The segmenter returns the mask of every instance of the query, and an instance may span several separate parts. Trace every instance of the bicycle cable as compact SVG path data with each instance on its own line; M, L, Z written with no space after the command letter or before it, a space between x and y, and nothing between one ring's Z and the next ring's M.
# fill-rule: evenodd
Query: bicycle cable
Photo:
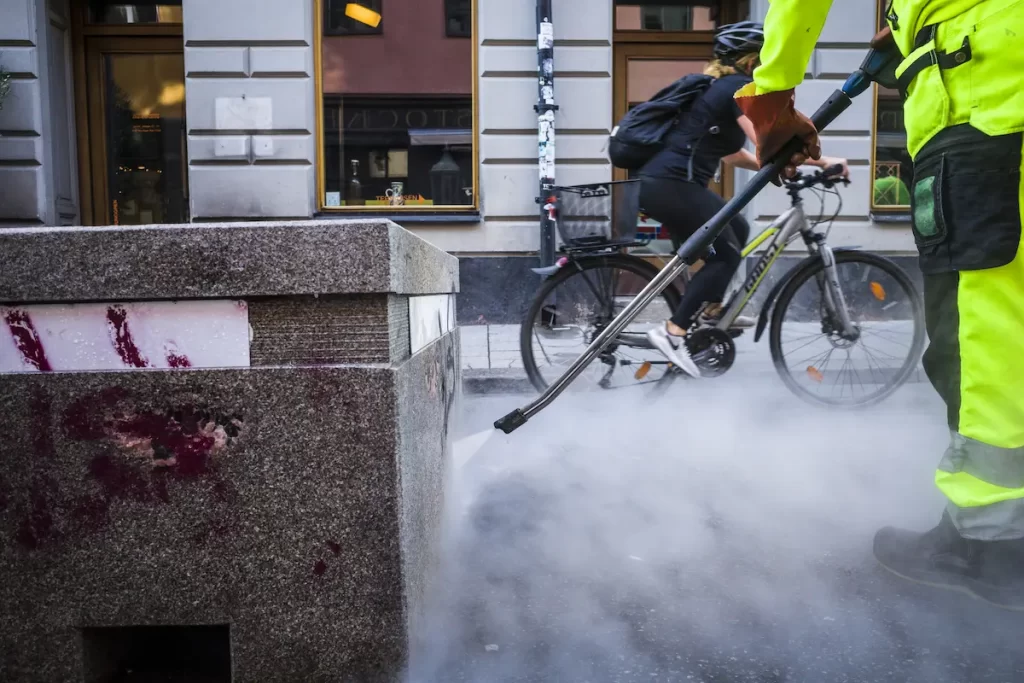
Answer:
M833 186L829 188L822 187L822 188L815 187L809 188L818 198L820 202L820 212L818 216L812 223L812 227L816 227L827 222L829 226L824 230L824 235L827 239L836 219L842 211L843 201L841 193ZM826 219L825 214L826 194L831 194L837 196L837 207L834 213Z

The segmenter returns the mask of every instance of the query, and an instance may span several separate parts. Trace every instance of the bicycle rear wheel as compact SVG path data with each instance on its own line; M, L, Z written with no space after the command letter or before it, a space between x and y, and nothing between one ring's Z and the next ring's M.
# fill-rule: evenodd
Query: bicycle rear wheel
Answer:
M542 392L554 380L560 377L605 327L658 273L657 268L642 259L622 253L582 257L570 262L543 283L524 319L520 334L520 350L526 373L535 388ZM596 384L604 388L615 388L660 379L670 368L661 353L646 346L645 331L667 319L679 304L680 295L674 284L667 287L581 375L579 385L587 389Z
M773 362L784 383L800 397L813 403L844 407L865 406L881 402L904 384L917 369L926 339L922 299L908 275L890 260L874 254L855 251L837 251L835 255L837 277L852 321L861 333L856 340L845 340L837 333L841 326L824 302L824 267L821 259L807 260L792 276L779 295L773 314L770 333L770 346Z

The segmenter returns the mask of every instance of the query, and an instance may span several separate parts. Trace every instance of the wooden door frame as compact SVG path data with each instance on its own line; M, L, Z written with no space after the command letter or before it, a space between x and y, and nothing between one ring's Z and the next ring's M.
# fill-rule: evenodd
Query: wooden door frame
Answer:
M109 225L109 218L99 219L97 215L102 206L104 216L109 216L105 195L96 195L97 185L102 184L102 191L106 193L106 131L102 121L98 125L100 137L94 144L93 114L96 109L96 99L102 100L103 88L90 92L90 75L89 52L96 44L103 45L109 40L131 40L136 47L130 50L106 50L126 52L184 53L183 24L96 24L88 22L86 2L70 0L74 112L76 137L80 218L83 225ZM144 38L147 45L160 46L155 50L137 47ZM93 159L93 148L101 150L102 159ZM93 175L98 162L103 172L98 176ZM98 110L102 118L103 104L100 100ZM99 204L95 203L96 196L100 197ZM177 47L170 49L172 43Z
M108 201L109 185L106 107L108 94L105 87L104 56L111 54L142 54L146 55L167 54L183 55L182 43L175 38L155 37L98 36L87 39L85 61L89 94L86 130L90 149L90 162L89 175L93 214L93 219L107 225L113 224Z
M619 121L626 113L628 106L628 60L634 59L669 60L673 59L706 61L711 58L711 41L692 41L681 43L669 43L665 42L649 43L630 42L616 43L613 47L613 121ZM726 165L723 170L721 186L723 197L727 199L733 197L735 182L731 166ZM614 168L614 180L626 180L629 172Z

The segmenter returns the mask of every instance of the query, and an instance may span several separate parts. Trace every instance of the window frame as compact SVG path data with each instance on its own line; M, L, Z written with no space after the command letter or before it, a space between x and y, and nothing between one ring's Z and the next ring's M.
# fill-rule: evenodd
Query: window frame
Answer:
M365 29L357 31L351 31L338 28L330 30L327 26L327 14L330 4L333 0L317 0L318 8L315 13L319 17L320 29L317 35L341 36L378 36L384 34L384 23L383 18L376 28L366 25ZM374 3L377 7L369 7L383 16L383 8L384 0L362 0L363 2ZM337 0L342 2L347 5L347 0Z
M315 181L317 197L315 206L317 214L342 216L346 215L373 214L397 216L435 215L442 214L455 216L480 215L480 154L479 115L479 81L478 0L471 0L471 63L472 155L472 183L473 191L471 203L462 205L400 206L326 206L326 178L323 73L323 38L325 34L323 30L324 14L327 0L314 0L314 67L316 118L315 142L316 146L315 155L316 164Z
M443 0L443 6L445 25L445 38L472 38L475 22L474 18L475 14L474 10L475 4L474 0L469 0L470 12L469 22L470 22L470 33L452 33L449 29L449 25L448 21L450 8L448 7L454 2L458 2L458 0Z
M873 84L871 129L870 182L868 189L870 213L892 217L909 215L912 207L908 204L893 204L879 205L875 203L875 183L877 179L876 173L879 126L878 126L880 91L881 87L877 83ZM886 25L885 13L890 0L876 0L876 29Z
M621 29L615 28L615 17L614 10L619 5L613 1L612 6L613 44L624 43L664 43L675 44L684 43L709 44L713 43L714 30L704 30L668 31ZM719 26L738 21L746 20L749 16L750 5L749 1L739 0L715 0L718 12L715 24ZM633 5L643 5L642 0L637 0ZM651 4L658 4L657 0L652 0Z

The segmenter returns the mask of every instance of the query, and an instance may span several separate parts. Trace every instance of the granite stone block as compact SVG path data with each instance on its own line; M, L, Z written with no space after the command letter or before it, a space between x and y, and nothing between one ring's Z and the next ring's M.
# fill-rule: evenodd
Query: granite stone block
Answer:
M80 683L85 657L82 629L109 626L229 624L234 683L397 680L402 671L436 560L445 474L447 426L458 389L458 338L452 332L403 362L390 365L3 375L0 380L0 608L0 681Z
M0 231L0 302L8 303L205 298L380 293L407 294L432 294L458 292L458 259L437 249L423 239L383 218L331 221L267 222L88 228L19 228Z
M398 339L403 333L402 327L391 324L388 294L312 297L275 297L250 300L248 306L252 334L250 357L252 365L307 365L353 363L384 363L401 361L405 357L392 357L392 346L400 350Z

